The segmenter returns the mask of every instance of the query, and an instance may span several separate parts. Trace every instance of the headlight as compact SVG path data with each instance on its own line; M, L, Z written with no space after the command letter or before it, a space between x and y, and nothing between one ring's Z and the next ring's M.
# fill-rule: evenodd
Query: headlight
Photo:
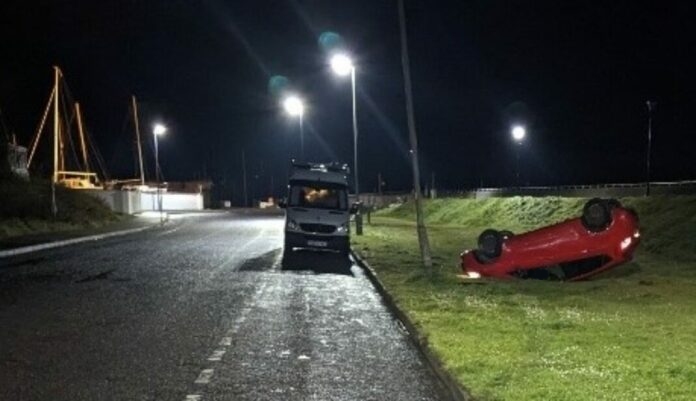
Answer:
M298 225L297 222L291 219L288 219L286 224L286 228L290 230L296 230L298 229Z
M349 231L349 223L345 223L341 225L336 229L337 234L338 233L345 233Z

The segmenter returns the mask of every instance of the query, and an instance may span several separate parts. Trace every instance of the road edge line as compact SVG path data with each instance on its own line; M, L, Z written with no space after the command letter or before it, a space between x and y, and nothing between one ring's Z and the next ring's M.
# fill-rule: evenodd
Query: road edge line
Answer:
M158 224L146 226L100 234L85 236L63 240L21 247L0 251L0 259L10 257L17 256L49 249L58 248L85 242L102 240L108 238L128 235L161 226Z
M445 368L439 357L435 355L428 345L427 338L420 334L413 322L404 311L400 309L389 292L379 278L377 273L359 253L351 248L351 254L357 263L366 273L366 275L382 298L383 301L389 310L405 328L408 335L446 391L451 400L458 401L474 401L473 397L463 388Z

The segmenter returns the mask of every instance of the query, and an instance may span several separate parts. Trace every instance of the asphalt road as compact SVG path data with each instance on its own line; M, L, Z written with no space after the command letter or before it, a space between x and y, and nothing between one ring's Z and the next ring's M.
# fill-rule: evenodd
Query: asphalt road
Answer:
M289 259L282 259L282 216L252 212L236 212L186 218L157 229L120 238L78 245L0 261L0 400L284 400L441 400L439 384L359 267L335 254L299 252Z

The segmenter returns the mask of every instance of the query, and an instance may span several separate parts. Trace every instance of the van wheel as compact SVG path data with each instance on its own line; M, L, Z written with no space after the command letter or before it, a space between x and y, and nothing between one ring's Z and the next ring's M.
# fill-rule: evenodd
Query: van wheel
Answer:
M611 213L612 208L621 205L615 200L606 200L595 198L588 201L584 206L581 220L583 225L588 231L595 232L599 232L604 230L608 227L612 220Z
M500 232L492 229L488 229L483 231L480 235L478 239L478 251L481 256L486 259L490 260L499 257L502 252L503 237Z
M341 244L337 249L337 250L342 257L348 257L350 253L351 248L350 247L350 243L348 242L344 244Z
M288 240L284 241L283 253L283 257L285 258L291 256L293 252L293 249L291 244L290 244Z

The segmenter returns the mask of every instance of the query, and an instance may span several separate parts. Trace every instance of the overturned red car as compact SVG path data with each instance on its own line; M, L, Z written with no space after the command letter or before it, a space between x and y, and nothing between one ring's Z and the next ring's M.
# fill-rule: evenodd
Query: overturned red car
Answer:
M474 279L482 277L539 279L544 280L575 281L588 278L630 260L640 241L639 221L636 213L613 199L592 199L584 205L582 216L522 234L515 235L508 231L486 230L478 237L478 249L465 251L461 256L461 266L464 272L461 277L465 279Z

